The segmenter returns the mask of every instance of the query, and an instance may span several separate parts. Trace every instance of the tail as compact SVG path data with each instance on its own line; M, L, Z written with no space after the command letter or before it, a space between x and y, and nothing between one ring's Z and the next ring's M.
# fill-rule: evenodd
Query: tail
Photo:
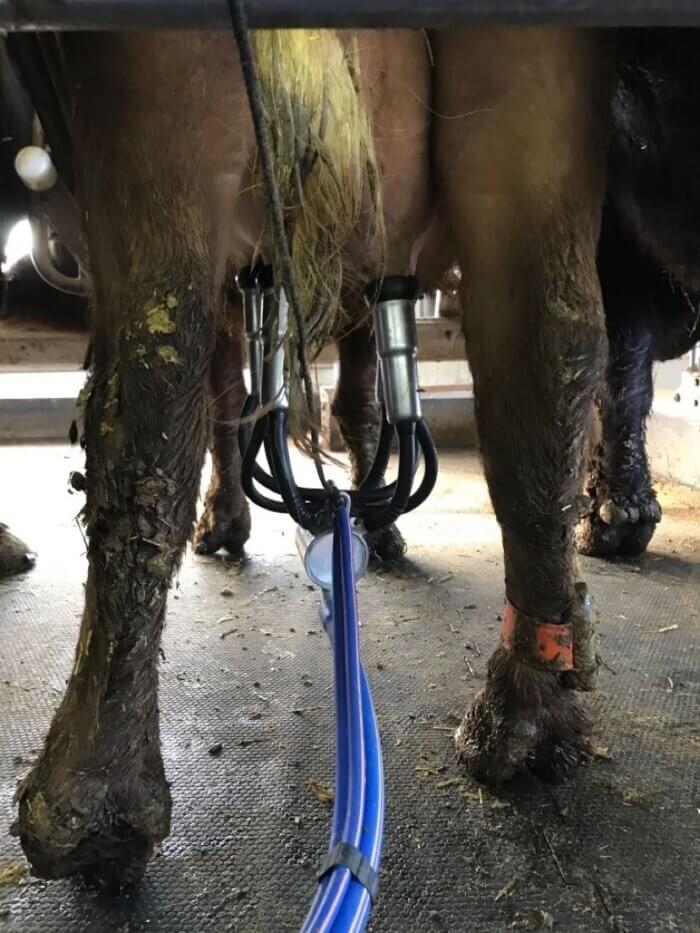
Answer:
M341 290L353 287L345 257L348 244L353 237L359 235L373 253L378 273L383 267L384 238L383 216L371 125L359 84L359 59L356 39L342 39L336 31L257 31L254 42L263 103L272 135L276 179L284 206L294 275L303 311L309 360L343 328ZM293 396L298 377L292 365L291 378ZM299 336L292 330L290 338L293 343ZM296 353L290 353L290 361L296 361Z

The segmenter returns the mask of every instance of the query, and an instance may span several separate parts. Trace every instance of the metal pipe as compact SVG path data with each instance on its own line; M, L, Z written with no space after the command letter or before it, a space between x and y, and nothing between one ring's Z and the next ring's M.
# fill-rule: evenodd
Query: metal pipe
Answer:
M263 406L273 405L276 410L288 409L289 405L285 369L285 339L288 322L288 304L284 291L280 290L279 298L271 285L263 288L262 297L263 349L261 391L260 399Z
M242 297L244 328L248 350L248 357L250 373L250 394L260 398L262 393L262 379L264 356L264 345L262 329L263 307L262 296L253 275L253 270L247 268L239 273L238 284Z
M49 235L48 226L45 220L30 216L29 221L32 237L32 245L30 255L35 270L41 279L50 286L64 293L84 297L90 293L90 279L80 270L77 277L66 275L55 266L49 247Z
M375 338L381 373L382 391L387 420L390 424L420 420L421 414L417 366L417 338L415 308L419 285L416 278L395 276L384 280L373 308Z
M434 28L464 24L536 24L551 23L582 26L700 26L700 2L696 0L420 0L254 0L247 0L246 5L250 26L254 28L373 28ZM231 23L226 0L0 0L0 30L17 31L30 29L49 30L197 29L231 29Z

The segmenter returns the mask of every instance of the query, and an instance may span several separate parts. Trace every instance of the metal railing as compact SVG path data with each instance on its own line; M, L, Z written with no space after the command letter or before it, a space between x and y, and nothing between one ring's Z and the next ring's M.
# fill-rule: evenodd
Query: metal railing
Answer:
M700 0L248 0L246 7L250 25L255 28L343 27L433 28L450 25L501 24L535 24L550 23L586 26L700 26ZM177 28L210 30L231 28L226 0L0 0L0 29L11 31L31 29L50 30L96 30Z

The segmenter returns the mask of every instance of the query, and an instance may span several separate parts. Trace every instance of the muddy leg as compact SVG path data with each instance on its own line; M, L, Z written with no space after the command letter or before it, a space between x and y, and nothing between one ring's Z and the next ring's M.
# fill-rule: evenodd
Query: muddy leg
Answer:
M653 398L652 367L654 355L663 349L654 332L670 333L676 320L688 315L688 303L683 292L672 288L666 275L658 272L647 257L625 237L612 209L607 208L599 249L598 264L605 305L610 348L610 360L605 383L600 393L598 435L592 444L584 490L592 499L591 510L577 528L577 547L580 553L598 556L633 556L642 553L650 542L662 514L652 486L646 450L645 429ZM669 349L672 356L675 342L671 339Z
M582 521L577 529L577 547L580 553L598 556L637 556L645 550L662 515L652 485L646 450L645 428L652 401L652 337L641 328L614 330L610 333L610 360L607 377L599 402L600 440L592 450L584 491L592 500L591 512Z
M192 529L206 439L205 388L215 334L204 250L198 239L204 222L191 207L185 224L178 209L196 194L170 190L168 198L156 198L132 182L131 197L110 201L111 213L96 211L94 216L111 218L95 234L90 246L96 285L95 373L86 409L88 575L83 616L71 678L38 761L19 789L18 835L35 872L48 878L79 873L105 886L127 883L139 878L154 848L169 832L171 800L160 751L158 700L158 658L169 584ZM138 244L138 254L121 254L120 245ZM99 237L115 237L106 250ZM128 214L120 214L119 203L128 204ZM176 213L169 216L164 205L173 205Z
M488 663L486 686L467 713L455 739L461 757L475 777L493 784L506 780L524 765L549 778L562 778L577 761L588 723L572 689L578 675L567 668L565 643L575 640L574 656L589 687L596 662L591 649L591 610L584 590L576 587L573 547L574 502L579 489L583 444L606 357L605 327L595 261L604 171L606 102L605 59L593 34L538 29L438 33L439 90L436 106L440 113L471 114L467 119L438 122L438 162L459 247L463 273L462 296L468 352L475 383L480 437L487 480L503 536L507 605L502 641Z
M381 413L375 399L376 367L376 351L369 325L357 328L338 342L339 364L339 378L333 406L333 412L350 455L353 487L358 487L372 466L379 436ZM367 540L373 554L382 560L390 561L402 558L406 551L406 543L395 524L369 534Z
M205 500L204 509L195 534L195 550L200 554L212 554L224 547L232 556L240 554L250 534L250 516L247 502L241 486L240 475L241 462L237 437L237 420L240 416L246 393L243 377L243 338L239 304L232 301L227 317L230 323L218 335L211 368L211 397L209 408L212 431L212 476Z

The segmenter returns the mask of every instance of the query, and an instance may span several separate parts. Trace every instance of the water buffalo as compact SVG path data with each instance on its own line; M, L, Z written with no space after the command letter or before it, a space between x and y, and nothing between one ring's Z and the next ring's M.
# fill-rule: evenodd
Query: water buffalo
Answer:
M135 880L170 825L170 798L160 752L157 698L157 660L168 586L191 529L206 438L206 381L212 373L218 436L217 476L198 535L202 547L238 546L247 534L247 510L234 483L237 467L230 422L241 400L240 363L240 323L223 309L231 270L247 263L264 233L264 218L251 170L254 147L235 50L228 36L163 34L71 36L64 41L75 119L73 138L94 283L94 371L86 413L89 566L85 610L71 679L39 760L19 789L18 833L36 872L51 877L80 873L107 884ZM589 723L575 691L592 687L596 667L591 604L575 570L574 527L595 397L608 369L608 340L597 266L615 74L614 35L589 30L497 29L359 34L362 97L367 104L383 191L383 220L388 234L383 258L365 210L358 212L355 235L345 243L343 287L350 318L362 318L361 286L382 273L415 273L428 286L456 261L462 269L461 298L486 477L503 535L506 601L503 636L488 664L486 683L456 734L459 756L479 779L500 783L525 765L541 776L562 777L577 762ZM366 331L358 330L340 349L345 365L338 396L339 419L352 439L372 407L373 380L364 377L373 352ZM303 100L287 88L291 113L306 118ZM324 39L333 55L349 38ZM361 473L364 451L355 449L355 473ZM372 168L369 157L359 168L365 183ZM323 120L333 122L332 101Z

